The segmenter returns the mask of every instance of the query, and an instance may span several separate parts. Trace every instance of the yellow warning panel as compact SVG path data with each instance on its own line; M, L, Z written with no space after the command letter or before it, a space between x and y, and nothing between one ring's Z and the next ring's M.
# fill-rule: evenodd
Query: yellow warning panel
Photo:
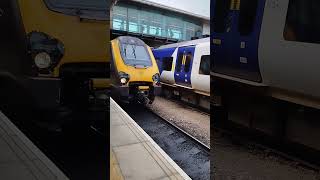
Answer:
M213 39L213 44L220 45L221 45L221 39Z
M106 78L93 78L91 79L93 83L93 88L96 89L102 89L109 88L110 86L110 79Z
M240 10L240 1L242 0L232 0L230 4L230 10Z
M139 86L139 90L148 90L149 88L149 86Z

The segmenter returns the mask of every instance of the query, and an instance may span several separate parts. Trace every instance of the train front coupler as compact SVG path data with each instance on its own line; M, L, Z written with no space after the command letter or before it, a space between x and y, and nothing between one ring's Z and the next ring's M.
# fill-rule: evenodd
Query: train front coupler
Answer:
M134 99L139 103L144 105L147 104L147 103L149 100L145 94L145 92L143 91L138 91L135 96Z

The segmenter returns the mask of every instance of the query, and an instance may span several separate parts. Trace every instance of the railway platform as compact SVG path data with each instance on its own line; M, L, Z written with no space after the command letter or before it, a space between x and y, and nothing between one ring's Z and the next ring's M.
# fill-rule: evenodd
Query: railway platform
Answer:
M110 136L111 144L110 165L111 169L110 174L111 175L110 179L119 179L142 180L157 179L161 180L180 179L191 179L157 144L153 140L115 101L110 97Z
M67 176L51 161L19 130L0 110L0 175L0 179L9 180L68 180Z

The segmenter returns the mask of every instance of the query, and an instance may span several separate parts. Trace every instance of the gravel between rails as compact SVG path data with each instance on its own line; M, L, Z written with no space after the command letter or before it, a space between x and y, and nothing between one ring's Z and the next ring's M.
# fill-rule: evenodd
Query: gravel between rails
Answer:
M167 99L160 97L156 97L155 101L151 105L147 105L148 108L161 117L173 123L185 131L199 140L209 147L210 147L210 115L206 113L202 113L201 111L195 109Z

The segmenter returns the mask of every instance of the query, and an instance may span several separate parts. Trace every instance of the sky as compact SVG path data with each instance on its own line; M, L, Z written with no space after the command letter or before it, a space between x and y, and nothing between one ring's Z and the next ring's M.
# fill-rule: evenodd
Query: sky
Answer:
M197 14L207 17L210 17L210 0L149 0L147 1L152 1L157 3L166 5L168 6L175 7L175 8L187 11Z

